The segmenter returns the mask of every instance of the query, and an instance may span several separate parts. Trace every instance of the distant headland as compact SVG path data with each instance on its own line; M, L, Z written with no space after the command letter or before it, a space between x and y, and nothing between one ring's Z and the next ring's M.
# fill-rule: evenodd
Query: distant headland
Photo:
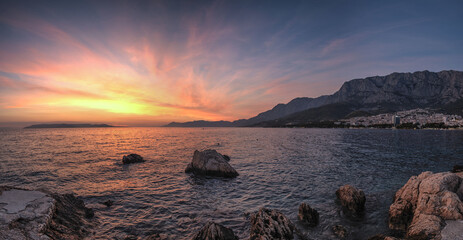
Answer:
M66 124L62 123L60 124L37 124L26 127L24 128L93 128L112 127L116 127L111 125L105 124Z

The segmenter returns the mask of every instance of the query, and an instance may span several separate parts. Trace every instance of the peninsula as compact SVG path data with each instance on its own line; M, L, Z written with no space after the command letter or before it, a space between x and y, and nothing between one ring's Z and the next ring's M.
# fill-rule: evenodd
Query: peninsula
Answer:
M112 127L116 127L111 125L105 124L67 124L61 123L59 124L37 124L26 127L24 128L93 128Z

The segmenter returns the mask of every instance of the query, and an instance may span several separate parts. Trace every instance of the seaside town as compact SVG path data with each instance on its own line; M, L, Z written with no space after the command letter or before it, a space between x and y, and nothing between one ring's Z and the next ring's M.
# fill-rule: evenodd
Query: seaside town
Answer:
M463 126L463 117L459 115L451 115L440 113L433 112L432 110L426 109L411 109L413 110L402 111L394 113L388 113L371 116L357 117L341 120L342 123L348 125L355 127L356 126L374 127L383 126L391 126L393 127L406 126L418 128L427 127L425 126L439 128L446 127L457 128Z

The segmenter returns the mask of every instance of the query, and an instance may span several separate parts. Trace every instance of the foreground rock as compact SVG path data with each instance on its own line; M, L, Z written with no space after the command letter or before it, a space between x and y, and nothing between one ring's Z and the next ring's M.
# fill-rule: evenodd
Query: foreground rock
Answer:
M76 198L71 194L61 195L37 191L33 191L8 187L0 187L0 239L22 240L29 239L38 239L42 240L49 239L81 239L88 235L93 223L88 218L93 217L93 211L85 207L83 201Z
M363 212L365 208L365 204L366 200L364 192L350 185L345 185L341 187L336 191L336 195L338 199L343 207L343 209L346 212L355 216L360 216Z
M463 165L454 165L453 169L452 170L453 173L462 172L463 172Z
M238 237L235 236L232 230L221 225L213 222L208 222L200 231L193 236L192 240L238 240Z
M343 239L347 237L348 233L346 228L341 225L336 225L332 227L332 230L335 235L339 238Z
M317 225L319 221L319 213L314 209L310 207L311 206L305 203L301 203L299 207L298 215L298 219L303 222L307 224L309 226L313 227Z
M200 152L196 150L194 153L192 162L189 164L185 170L186 173L192 173L200 175L216 176L221 177L226 177L230 178L235 177L239 175L235 169L227 162L223 155L219 153L215 150L205 150Z
M277 240L289 240L294 238L294 233L295 227L293 223L284 215L280 211L262 208L256 213L251 215L251 227L250 240L272 239Z
M463 205L462 201L463 195L463 179L458 175L454 173L439 173L425 172L417 176L411 177L405 185L395 194L394 201L389 210L389 229L396 230L405 233L407 238L412 239L442 239L441 232L446 225L445 220L456 220L463 219ZM463 236L463 228L457 232Z
M145 161L142 156L141 156L137 154L128 154L130 155L123 156L122 162L124 163L122 164L128 164L144 162Z

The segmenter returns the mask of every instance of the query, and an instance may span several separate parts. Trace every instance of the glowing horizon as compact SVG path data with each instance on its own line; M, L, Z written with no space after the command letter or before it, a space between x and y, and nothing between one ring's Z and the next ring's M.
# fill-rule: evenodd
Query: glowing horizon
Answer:
M354 78L386 74L399 71L408 72L427 70L463 69L463 33L453 33L463 19L454 5L439 6L445 14L431 15L437 6L430 4L417 7L399 2L377 5L366 1L355 4L323 4L317 1L276 5L241 2L140 2L86 2L74 3L48 2L44 4L36 2L1 2L0 20L0 122L100 122L123 125L158 125L173 121L210 120L233 120L252 117L280 103L285 103L296 97L314 97L335 92L343 82ZM412 10L412 14L392 8ZM395 19L388 19L393 12Z

